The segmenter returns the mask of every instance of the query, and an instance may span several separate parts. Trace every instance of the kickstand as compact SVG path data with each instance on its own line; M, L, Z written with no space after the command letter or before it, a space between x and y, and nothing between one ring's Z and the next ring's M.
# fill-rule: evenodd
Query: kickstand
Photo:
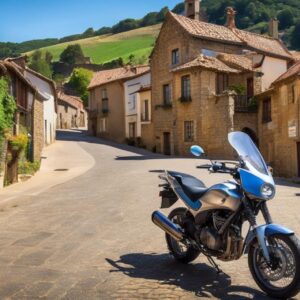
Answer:
M216 269L218 275L219 274L223 273L223 272L219 267L211 256L207 256L207 258L210 264Z

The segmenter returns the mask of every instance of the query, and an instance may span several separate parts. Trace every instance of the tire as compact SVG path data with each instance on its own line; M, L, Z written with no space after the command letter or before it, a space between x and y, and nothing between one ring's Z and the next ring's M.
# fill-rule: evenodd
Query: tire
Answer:
M276 241L283 241L288 247L290 252L289 253L293 255L293 262L289 266L295 266L295 269L293 269L293 278L287 286L283 287L277 287L273 285L273 282L276 283L276 280L270 281L270 284L268 279L262 279L261 274L260 267L256 264L256 259L258 252L262 253L253 243L250 247L248 258L248 262L251 273L255 281L260 288L271 297L279 299L285 299L293 297L300 291L300 242L298 238L294 235L289 236L280 234L278 234L268 238L276 239ZM287 266L279 280L286 278L288 278L287 273L288 266ZM283 248L280 253L286 253L288 252L283 252ZM277 258L282 264L282 260ZM260 257L263 256L259 253ZM278 247L273 249L279 249ZM283 266L281 264L279 267Z
M200 252L200 251L196 249L191 245L187 247L186 251L179 253L177 248L176 250L176 245L180 246L181 243L172 238L169 234L166 234L166 240L169 251L172 256L179 262L185 264L187 264L193 261L199 256ZM182 208L177 208L171 212L168 217L169 219L180 226L180 222L174 222L174 218L178 216L182 216L186 214L187 210L188 209Z

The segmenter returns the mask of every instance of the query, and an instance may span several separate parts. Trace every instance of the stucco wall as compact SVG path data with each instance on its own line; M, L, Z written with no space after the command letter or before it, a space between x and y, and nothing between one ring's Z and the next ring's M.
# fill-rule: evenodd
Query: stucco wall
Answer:
M281 75L287 71L287 61L285 60L270 57L266 56L261 67L261 70L263 74L262 81L262 92L268 89L275 80Z
M55 141L56 132L57 116L55 110L55 97L53 89L47 81L43 80L37 76L30 72L26 71L25 70L25 75L30 81L33 85L37 87L39 91L44 95L47 100L44 100L43 103L44 108L43 109L44 127L45 133L44 131L45 145L50 144Z

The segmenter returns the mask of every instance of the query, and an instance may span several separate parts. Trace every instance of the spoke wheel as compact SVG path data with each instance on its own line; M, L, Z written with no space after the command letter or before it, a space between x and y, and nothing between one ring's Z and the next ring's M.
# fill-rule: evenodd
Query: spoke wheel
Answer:
M260 248L256 244L251 246L248 258L250 270L257 284L268 294L274 297L283 298L291 297L297 294L300 288L300 245L299 240L294 236L276 235L268 238L267 242L270 255L270 263L267 262L264 257Z
M171 255L178 261L182 263L188 263L194 260L199 256L200 252L187 242L185 243L178 241L171 237L170 235L166 234L166 241ZM187 211L185 208L177 208L170 213L169 218L172 222L180 226L181 227L183 227L183 218Z

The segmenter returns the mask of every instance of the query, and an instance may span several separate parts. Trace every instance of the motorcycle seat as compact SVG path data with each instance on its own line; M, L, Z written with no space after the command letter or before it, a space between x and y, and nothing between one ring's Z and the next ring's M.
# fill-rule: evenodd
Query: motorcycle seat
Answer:
M182 173L176 172L169 172L170 175L176 179L182 188L185 194L194 202L200 199L208 190L208 189L202 181L190 175Z

